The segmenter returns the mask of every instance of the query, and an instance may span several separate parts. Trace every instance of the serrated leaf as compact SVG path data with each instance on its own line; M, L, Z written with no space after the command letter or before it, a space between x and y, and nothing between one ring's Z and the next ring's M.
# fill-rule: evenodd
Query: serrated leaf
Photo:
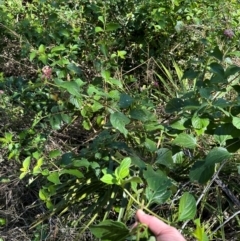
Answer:
M211 179L211 178L214 173L214 171L215 165L206 165L206 162L204 161L196 161L190 171L190 172L189 176L191 181L196 181L200 183L200 184L204 184Z
M61 155L61 151L57 149L55 150L53 150L49 152L49 157L51 158L55 158Z
M128 236L130 236L130 232L128 228L123 223L115 221L109 220L105 220L98 224L99 225L90 226L90 231L98 238L102 240L109 241L125 241Z
M104 174L104 175L100 180L105 183L108 184L112 185L110 184L116 184L117 182L117 181L116 177L110 174Z
M220 63L213 62L215 63L211 63L210 66L211 72L212 72L223 78L225 73L224 74L224 70L222 66L223 65L218 64Z
M122 133L123 133L125 137L127 136L128 132L129 131L125 128L125 124L126 125L130 123L130 119L123 114L124 113L119 112L115 112L110 115L110 121L113 127L118 130Z
M68 174L78 177L76 178L80 178L84 177L84 176L81 171L80 171L76 169L64 169L60 172L61 176L63 174Z
M95 31L96 33L100 32L104 32L103 28L102 28L98 26L96 28L95 26Z
M174 139L173 144L183 147L193 149L197 146L197 142L196 138L192 135L190 134L182 133L180 134Z
M69 82L71 81L65 81L67 82L62 81L60 85L61 87L65 89L71 94L74 96L79 97L81 97L80 91L79 87L77 83L73 81Z
M191 122L192 120L192 126L196 129L201 129L206 128L209 124L210 123L209 119L205 118L201 118L197 116L193 116Z
M143 122L147 121L149 118L149 117L148 113L143 110L139 109L132 109L129 114L130 114L130 116L132 119L139 120Z
M217 163L220 163L225 160L229 158L230 156L231 158L231 154L227 151L228 150L222 147L217 147L215 148L210 151L205 159L206 163L206 165L213 165Z
M122 93L121 95L120 93L119 107L122 108L126 109L126 108L130 107L133 102L134 99L130 96L124 93Z
M165 109L166 113L172 113L178 111L180 111L184 105L184 101L181 99L178 98L174 98L170 100L167 104Z
M111 23L107 23L106 26L105 30L108 32L117 30L120 26L118 23L109 22Z
M65 50L66 49L64 45L59 45L61 46L56 46L51 49L51 53L52 53Z
M124 158L121 163L120 166L116 168L115 173L116 177L122 179L123 179L129 175L130 168L131 162L131 158L127 157L128 158Z
M48 180L56 185L61 184L59 177L59 173L58 172L54 172L50 174L49 174L47 178Z
M157 143L156 142L151 140L152 139L146 138L144 144L144 145L149 151L153 152L157 150Z
M164 148L162 148L157 151L157 156L156 163L163 165L164 165L170 168L173 164L172 151L168 150L170 149Z
M232 124L238 129L240 129L240 118L238 117L232 116Z
M81 76L82 72L82 71L77 65L73 63L70 63L67 65L67 69L71 71L79 76ZM82 82L84 83L83 80Z
M187 120L183 118L181 118L181 119L176 121L172 123L171 124L170 126L174 129L181 130L185 130L186 128L184 125Z
M197 209L196 206L196 201L194 197L194 196L187 192L185 192L182 196L180 200L179 209L178 220L180 221L184 221L193 219L195 217Z
M26 158L25 159L22 164L22 165L25 171L26 169L26 172L29 168L31 161L31 157L29 156Z
M36 57L37 53L38 52L34 51L30 53L30 61L31 61Z

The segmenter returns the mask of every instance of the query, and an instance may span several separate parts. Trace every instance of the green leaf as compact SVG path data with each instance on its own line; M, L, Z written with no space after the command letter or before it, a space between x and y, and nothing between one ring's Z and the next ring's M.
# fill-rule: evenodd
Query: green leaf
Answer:
M47 200L49 195L48 194L44 189L40 189L39 191L39 195L40 199L44 201Z
M81 171L80 171L76 169L63 169L60 173L60 175L64 174L68 174L78 177L76 178L80 178L84 177L84 176Z
M192 135L190 134L182 133L180 134L176 137L172 143L179 146L187 148L193 149L197 146L197 142L196 138Z
M125 51L117 51L118 58L119 56L121 59L125 59L125 55L128 53Z
M22 165L25 171L28 171L29 169L29 168L31 161L31 157L29 156L23 161Z
M206 163L206 165L213 165L217 163L220 163L225 160L231 157L231 154L227 151L228 150L222 147L217 147L215 148L210 151L205 159Z
M103 16L98 16L98 20L100 20L104 26L105 22L105 21Z
M131 110L129 114L130 114L130 116L132 119L139 120L143 122L147 121L149 118L149 113L144 110L140 109L137 109L135 108Z
M66 49L64 45L59 45L61 46L56 46L51 49L51 53L62 51Z
M96 33L100 32L104 32L103 28L102 28L98 26L96 28L95 26L95 31Z
M180 200L179 209L178 220L180 221L184 221L193 219L195 217L197 209L196 205L196 201L194 197L194 196L187 192L185 192L182 196Z
M131 158L127 157L128 158L124 158L121 163L120 166L116 168L115 173L116 177L122 179L123 179L129 175L130 168L131 162Z
M108 32L117 30L120 26L118 23L109 22L111 23L107 23L106 26L105 30Z
M79 87L77 83L73 81L65 81L67 82L62 81L60 85L61 87L65 89L71 94L74 96L79 97L81 97L80 91Z
M170 168L172 167L173 163L172 153L169 149L165 148L162 148L157 151L157 158L156 163L166 166Z
M46 49L44 45L42 44L41 44L38 49L39 54L41 54L45 53L45 49Z
M36 57L37 53L38 52L34 51L30 53L30 61L31 61Z
M240 129L240 118L238 117L232 116L232 124L238 129Z
M105 183L108 184L117 184L117 180L116 177L110 174L104 174L104 175L100 180Z
M56 185L58 184L62 184L61 183L59 179L59 173L58 172L54 172L50 174L49 174L47 178L48 180Z
M38 57L38 61L39 59L42 63L46 65L47 64L48 56L46 54L42 54Z
M4 218L0 218L0 226L2 226L6 225L6 219ZM0 238L1 240L1 236ZM2 240L3 240L3 239L2 238Z
M209 55L214 57L220 61L224 60L223 59L224 54L221 52L218 46L216 46L213 51L213 53L212 51Z
M144 144L144 145L149 151L153 152L157 150L157 143L156 142L151 140L152 139L146 138Z
M82 71L77 65L73 63L69 63L67 66L67 69L71 71L79 76L83 75L82 74ZM82 80L81 82L85 84Z
M206 165L206 162L204 161L196 161L190 171L190 172L189 176L191 181L197 181L201 184L205 184L206 182L210 180L210 179L214 173L215 167L215 165Z
M110 121L113 127L118 130L122 133L123 133L125 137L127 136L128 132L129 131L125 128L125 124L126 125L130 123L130 119L123 114L124 113L119 112L115 112L110 115Z
M201 118L197 116L193 116L191 122L192 120L192 126L196 129L201 129L206 128L209 124L210 122L208 118Z
M170 100L167 104L165 109L166 113L171 113L180 111L184 105L184 103L182 99L176 98L174 98Z
M218 75L219 77L220 75L223 79L225 72L224 74L224 70L222 66L222 65L219 64L219 63L213 62L215 63L211 63L210 66L211 72L212 72Z
M82 127L83 126L85 130L90 130L91 128L91 123L89 119L85 119L82 123Z
M110 79L110 71L106 70L102 70L101 73L102 78L107 81Z
M109 220L105 220L98 224L99 225L90 226L90 230L95 236L103 241L125 241L128 236L130 236L130 233L128 228L123 223L115 221Z
M194 232L193 233L194 236L197 240L202 241L209 241L209 240L204 230L204 227L201 227L200 220L201 219L197 219L195 220L194 221L194 222L196 226L196 228Z
M184 125L187 120L188 119L182 118L181 119L176 121L172 123L171 124L170 126L174 129L181 130L185 130L186 128Z
M61 151L57 149L55 150L53 150L49 152L49 157L51 158L55 158L61 155Z
M130 96L124 93L123 93L121 94L120 95L119 107L125 109L126 109L131 106L131 103L132 105L134 99Z

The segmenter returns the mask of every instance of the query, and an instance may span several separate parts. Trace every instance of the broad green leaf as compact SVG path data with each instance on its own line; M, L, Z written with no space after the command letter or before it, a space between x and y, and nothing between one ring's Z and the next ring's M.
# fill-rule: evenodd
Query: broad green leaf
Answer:
M48 199L49 195L48 194L44 189L40 189L39 191L39 195L40 199L44 201Z
M179 221L184 221L193 219L195 217L197 209L196 205L196 201L194 197L194 196L187 192L185 192L182 196L180 200L179 208L178 211L179 211L178 218Z
M157 158L156 163L169 167L169 168L172 167L173 163L172 153L169 149L165 148L162 148L157 151Z
M104 175L100 180L105 183L108 184L117 184L117 180L116 177L110 174L104 174Z
M179 33L183 31L185 27L184 22L182 21L177 21L177 22L174 28L175 28L176 32Z
M197 142L196 138L192 135L190 134L182 133L180 134L176 137L172 143L179 146L187 148L193 149L197 146Z
M49 120L52 128L55 130L59 130L60 129L62 124L62 120L61 115L56 115L58 114L51 116L50 116Z
M178 152L174 155L172 157L174 165L175 164L182 164L185 159L185 156L183 151L179 151L181 152Z
M49 174L47 178L48 180L56 185L58 184L62 184L61 183L59 179L59 173L55 171L55 172Z
M229 158L230 156L231 158L231 154L227 151L228 150L222 147L217 147L215 148L210 151L205 159L206 163L206 165L213 165L217 163L220 163L225 160Z
M148 178L147 181L148 185L145 191L145 194L149 204L150 205L155 203L156 204L161 204L167 201L168 199L171 195L170 186L172 185L170 180L163 179L154 177L150 178Z
M42 44L41 44L38 49L39 54L41 54L45 53L45 49L46 49L44 45Z
M61 155L61 151L57 149L55 150L53 150L49 152L49 157L51 158L55 158Z
M42 63L46 65L47 64L48 56L46 54L42 54L38 57L38 61L39 59Z
M165 109L166 113L172 113L180 111L184 105L184 103L182 99L176 98L174 98L170 100L167 104Z
M125 137L127 136L128 132L129 131L125 128L125 124L126 125L130 123L130 119L123 114L124 113L119 112L115 112L110 115L110 121L113 127L118 130L122 133L123 133Z
M213 63L211 63L210 66L211 71L221 77L224 78L224 73L225 75L223 67L219 63L215 62Z
M91 124L89 119L85 119L82 123L82 127L83 126L85 130L90 130L91 128Z
M52 53L65 50L66 49L64 45L59 45L61 46L56 46L51 49L51 53Z
M181 118L181 119L176 121L172 123L171 124L170 126L174 129L181 130L185 130L186 128L184 125L187 120L188 119Z
M79 68L81 67L79 67L75 64L74 63L70 63L67 65L67 69L71 71L79 76L81 76L82 72L83 71ZM83 80L82 83L84 83Z
M149 118L149 113L147 111L140 109L135 109L135 108L130 111L130 116L132 119L139 120L143 122L147 121Z
M190 171L190 172L189 176L191 181L196 181L200 183L200 184L204 184L211 179L211 178L214 173L215 167L215 165L206 165L206 162L204 161L196 161Z
M102 76L104 80L108 81L110 78L110 71L106 70L102 70L101 72L101 76Z
M117 51L118 57L123 58L121 59L125 59L125 55L128 53L125 51Z
M144 144L145 147L151 152L153 152L157 150L157 143L156 142L151 140L152 139L146 138Z
M206 128L209 124L210 122L208 118L201 118L197 116L193 116L191 122L192 120L192 126L196 129L201 129Z
M65 89L71 94L74 96L81 97L80 91L79 87L77 83L73 81L65 81L67 82L62 82L60 86Z
M235 75L235 74L240 72L240 67L238 66L230 66L230 68L229 66L225 72L225 78L229 78L231 75Z
M209 55L214 57L220 61L224 60L223 59L224 54L221 52L218 46L216 46L213 51L213 53L212 51Z
M63 169L60 173L60 175L64 174L68 174L78 177L76 178L80 178L84 177L84 176L81 171L80 171L76 169Z
M23 167L25 171L28 171L31 161L31 157L29 156L26 158L25 159L22 164Z
M132 97L124 93L120 94L119 106L120 108L127 109L129 107L130 107L134 100Z
M95 31L96 33L100 32L104 32L103 28L102 28L98 26L96 28L95 26Z
M232 124L238 129L240 129L240 118L238 117L232 116Z
M30 61L31 61L36 57L37 53L38 52L34 51L30 53Z
M130 236L130 234L129 230L125 225L125 224L120 222L109 220L105 220L98 224L99 225L90 226L90 230L95 236L103 241L125 241L128 236Z
M103 106L100 102L96 101L94 101L93 105L91 107L93 112L96 112L102 108L103 108Z
M105 21L103 16L98 16L98 20L100 20L104 26L105 22Z
M116 177L122 179L123 179L129 175L130 168L131 162L131 158L127 157L128 158L124 158L120 164L120 166L116 168L115 173Z
M120 26L118 23L109 22L111 23L107 23L106 26L105 30L108 32L117 30Z

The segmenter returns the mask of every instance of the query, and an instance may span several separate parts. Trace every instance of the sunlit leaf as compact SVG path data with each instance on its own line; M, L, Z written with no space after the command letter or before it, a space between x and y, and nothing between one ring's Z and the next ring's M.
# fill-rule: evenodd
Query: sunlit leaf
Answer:
M195 217L197 209L196 206L196 201L194 197L194 196L187 192L185 192L182 196L180 200L179 208L178 211L179 211L178 218L179 221L184 221L193 219Z
M176 137L172 143L179 146L187 148L194 149L197 145L197 139L191 134L182 133L180 134Z
M113 127L118 130L122 133L123 133L125 137L127 136L128 132L129 131L125 128L125 124L126 125L130 123L130 119L123 114L124 113L119 112L115 112L110 115L110 121Z

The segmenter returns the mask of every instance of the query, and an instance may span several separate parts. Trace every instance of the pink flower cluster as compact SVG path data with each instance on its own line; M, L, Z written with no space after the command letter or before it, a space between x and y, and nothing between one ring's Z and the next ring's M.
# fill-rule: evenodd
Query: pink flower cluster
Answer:
M234 34L234 33L232 29L225 29L224 31L224 35L229 38L233 38Z
M42 69L43 76L41 77L47 79L51 79L52 77L52 68L48 66L44 66Z

